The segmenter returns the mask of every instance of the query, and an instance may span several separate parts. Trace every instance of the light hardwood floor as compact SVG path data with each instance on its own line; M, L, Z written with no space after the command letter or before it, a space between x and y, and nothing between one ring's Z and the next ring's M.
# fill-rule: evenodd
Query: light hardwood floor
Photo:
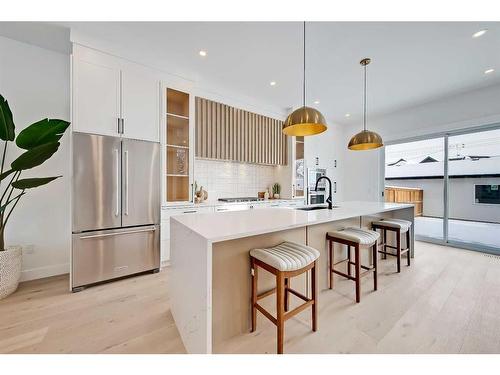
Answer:
M379 291L373 293L371 277L364 278L362 286L362 299L360 304L354 303L354 284L349 281L337 279L334 291L321 291L319 310L319 329L317 333L310 332L310 315L307 311L288 321L285 328L285 353L500 353L500 258L473 252L417 242L415 258L410 268L403 267L401 274L395 273L394 259L380 261ZM68 276L60 276L21 284L17 293L0 302L0 353L184 353L185 351L169 309L168 286L168 268L158 274L145 275L99 286L74 294L68 293ZM222 351L234 353L274 353L276 336L274 326L259 314L257 332L240 336L224 343Z

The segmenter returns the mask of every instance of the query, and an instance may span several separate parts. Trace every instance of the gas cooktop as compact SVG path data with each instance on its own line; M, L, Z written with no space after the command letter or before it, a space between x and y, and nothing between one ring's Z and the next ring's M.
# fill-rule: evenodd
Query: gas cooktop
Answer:
M260 201L264 200L263 198L251 197L238 197L234 198L221 198L217 199L220 201L227 202L245 202Z

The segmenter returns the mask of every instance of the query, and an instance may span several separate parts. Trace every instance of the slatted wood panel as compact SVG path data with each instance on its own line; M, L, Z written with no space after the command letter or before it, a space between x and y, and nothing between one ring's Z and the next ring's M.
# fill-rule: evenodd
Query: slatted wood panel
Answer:
M203 98L196 97L196 117L195 136L196 142L195 153L196 157L214 159L273 165L285 165L287 161L287 145L286 136L282 133L283 121L243 110Z
M423 189L413 188L400 187L386 186L384 195L386 202L403 203L407 203L414 204L415 208L414 211L416 216L421 216L423 213Z

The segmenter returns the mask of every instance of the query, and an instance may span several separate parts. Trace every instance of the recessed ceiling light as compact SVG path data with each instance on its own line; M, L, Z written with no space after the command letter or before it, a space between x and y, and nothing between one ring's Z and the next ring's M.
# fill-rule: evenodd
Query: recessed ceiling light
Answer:
M484 74L489 74L494 72L496 70L492 68L491 68L486 70L485 69Z
M276 84L276 82L275 81L271 81L270 84L271 86L275 86Z
M199 53L199 55L203 57L207 56L207 52L203 50L200 50Z
M348 118L352 115L350 113L346 113L345 116L347 118Z
M485 34L488 30L489 29L484 29L480 30L476 32L471 36L474 38L476 38L480 37Z
M313 104L317 104L316 105L321 103L319 102L321 101L317 100L313 102L315 103Z

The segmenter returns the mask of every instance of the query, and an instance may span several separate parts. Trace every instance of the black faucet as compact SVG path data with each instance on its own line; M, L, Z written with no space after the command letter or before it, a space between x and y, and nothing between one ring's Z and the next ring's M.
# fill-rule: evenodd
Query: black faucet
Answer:
M331 210L332 210L332 183L330 179L326 176L322 176L318 178L316 182L315 191L319 190L318 189L318 184L321 179L325 179L328 181L329 185L329 193L328 197L326 201L328 204L328 209Z

